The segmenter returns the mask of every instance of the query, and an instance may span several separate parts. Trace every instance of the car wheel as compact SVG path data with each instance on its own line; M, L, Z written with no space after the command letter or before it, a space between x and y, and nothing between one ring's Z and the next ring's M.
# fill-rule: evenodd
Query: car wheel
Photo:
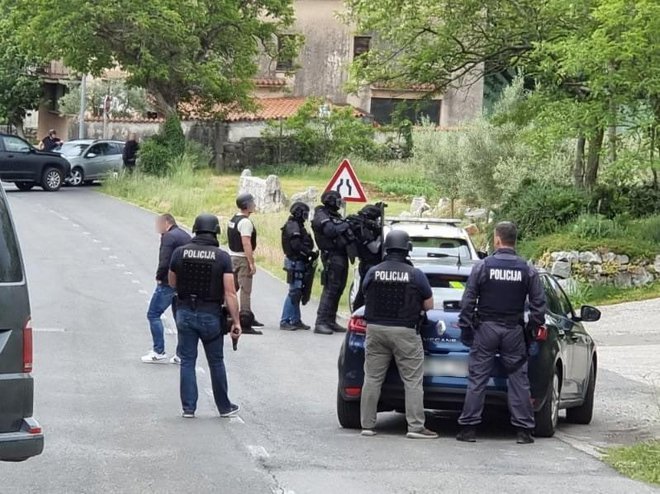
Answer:
M84 181L84 185L85 185L89 186L94 184L94 180L86 180Z
M551 380L543 407L535 414L536 427L535 428L535 435L539 437L553 437L558 423L560 390L561 388L560 376L556 367L554 367Z
M32 189L35 185L35 183L33 182L15 182L15 186L20 190L23 191L28 191Z
M337 396L337 414L339 423L343 428L350 429L361 429L360 410L360 401L346 401L342 396L338 389Z
M589 379L585 399L582 405L577 407L567 409L566 416L567 421L576 424L589 424L593 417L594 398L596 378L595 361L590 368Z
M83 170L79 167L77 167L72 170L68 180L69 183L74 186L79 186L83 184L84 180L84 174Z
M62 185L64 180L63 173L59 170L53 167L49 167L44 171L42 183L42 188L47 191L55 191L59 190Z

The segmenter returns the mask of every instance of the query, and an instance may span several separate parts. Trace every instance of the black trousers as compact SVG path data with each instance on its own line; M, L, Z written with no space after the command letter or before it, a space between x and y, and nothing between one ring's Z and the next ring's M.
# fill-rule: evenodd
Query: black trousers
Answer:
M331 324L336 322L337 311L340 299L346 286L348 274L348 258L345 253L327 252L323 252L321 258L323 265L322 281L323 285L322 293L317 313L316 324Z
M361 261L359 265L358 270L360 278L360 282L358 288L357 294L353 304L353 310L354 310L365 305L365 297L362 285L367 273L370 269L377 264L366 263Z

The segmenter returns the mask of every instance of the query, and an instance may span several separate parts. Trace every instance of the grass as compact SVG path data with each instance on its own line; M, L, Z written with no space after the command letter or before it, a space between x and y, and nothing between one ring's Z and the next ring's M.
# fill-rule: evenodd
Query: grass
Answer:
M200 170L193 172L188 168L176 169L171 176L161 178L138 173L131 176L124 176L104 182L103 192L158 213L168 212L174 215L178 222L190 228L196 215L202 212L209 212L219 216L224 231L219 240L226 245L225 225L236 209L234 201L238 191L239 173L216 175L210 170ZM256 260L258 265L284 281L286 275L282 268L283 258L280 229L288 217L288 210L277 213L256 214L252 217L259 234ZM269 174L278 174L284 193L289 197L295 193L304 191L309 187L315 187L321 194L334 171L334 167L324 167L282 168L271 168L253 171L253 175L263 177ZM397 215L410 207L407 198L381 192L373 183L404 176L397 166L357 164L355 168L359 178L363 180L370 203L383 200L388 204L387 215ZM347 214L356 213L363 205L348 203ZM319 297L321 290L318 274L314 287L314 295ZM347 308L348 288L340 304L340 310ZM348 286L354 277L350 268Z
M660 298L660 280L656 282L642 287L626 288L620 288L610 285L594 285L580 284L577 293L570 295L572 304L576 307L586 304L600 306L617 304L627 302L637 301Z
M637 444L633 446L612 448L608 450L604 461L621 473L633 479L660 485L660 440L656 440L648 442Z

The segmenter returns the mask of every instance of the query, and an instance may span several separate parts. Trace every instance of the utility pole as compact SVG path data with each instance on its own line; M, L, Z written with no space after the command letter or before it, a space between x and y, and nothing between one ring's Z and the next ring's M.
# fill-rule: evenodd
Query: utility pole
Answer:
M86 99L86 74L83 74L81 81L81 88L79 122L78 139L85 139L85 125Z

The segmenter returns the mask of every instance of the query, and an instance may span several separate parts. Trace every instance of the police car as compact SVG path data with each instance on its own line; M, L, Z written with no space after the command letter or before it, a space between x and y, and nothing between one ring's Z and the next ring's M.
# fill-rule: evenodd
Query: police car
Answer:
M460 226L461 220L455 219L387 217L384 222L384 237L392 230L402 230L409 234L412 245L410 257L414 264L423 263L430 259L447 258L451 259L453 263L480 259L486 257L486 253L477 250L473 244L467 231ZM357 263L354 269L354 277L350 287L349 296L349 310L354 310L353 303L356 297L360 281Z
M554 278L545 271L540 273L547 299L546 330L539 333L538 340L530 346L529 376L536 419L536 436L551 437L556 429L560 409L566 409L566 421L587 425L592 420L597 369L597 355L594 341L584 328L582 322L598 321L600 313L595 307L583 306L577 315L567 296ZM422 327L420 332L425 353L424 397L425 408L439 410L460 410L466 393L468 369L467 362L469 349L461 343L458 322L460 303L466 282L474 261L457 262L450 258L439 258L415 265L429 278L434 298L434 309L427 313L428 320ZM337 394L337 414L343 428L360 428L360 399L364 376L364 349L367 327L363 317L364 308L360 308L352 314L338 360L339 379ZM381 391L379 411L405 411L403 384L393 361ZM507 408L507 382L505 370L498 358L487 388L486 404Z

